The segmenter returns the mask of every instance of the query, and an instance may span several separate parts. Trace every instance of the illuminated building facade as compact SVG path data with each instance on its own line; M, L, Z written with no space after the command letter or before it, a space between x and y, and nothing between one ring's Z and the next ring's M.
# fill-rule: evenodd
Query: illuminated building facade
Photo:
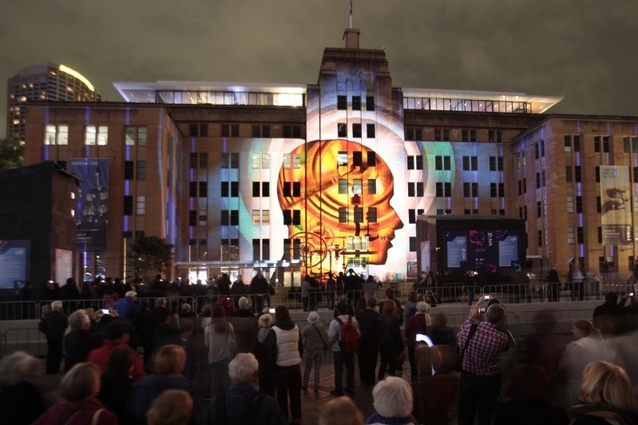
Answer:
M114 83L127 103L41 103L28 109L26 163L54 160L68 166L96 159L109 168L105 251L79 254L79 268L104 267L107 275L131 276L133 272L125 257L126 247L136 235L157 235L175 246L175 262L168 276L202 280L221 272L242 273L248 279L255 268L263 269L279 285L299 284L303 273L324 274L351 268L383 280L408 278L417 274L416 218L421 215L499 216L526 219L527 257L540 259L543 267L555 262L563 275L573 257L596 273L601 256L628 271L633 262L633 235L628 249L601 246L597 238L601 221L595 197L597 164L628 164L636 177L638 118L545 115L561 98L520 94L399 88L393 85L384 51L359 48L359 30L348 28L344 35L345 47L325 49L316 85L227 84L196 82ZM579 136L579 152L572 144ZM635 185L631 185L631 198L635 199Z
M25 120L26 114L27 102L48 100L57 101L70 101L85 102L100 101L100 95L96 93L92 84L82 75L76 71L64 65L47 64L29 67L22 70L8 80L7 137L25 141L26 124Z

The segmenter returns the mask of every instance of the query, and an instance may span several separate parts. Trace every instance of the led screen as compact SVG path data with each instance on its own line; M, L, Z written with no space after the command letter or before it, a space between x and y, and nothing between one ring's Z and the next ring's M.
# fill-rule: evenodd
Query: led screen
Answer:
M481 272L495 273L504 268L513 268L518 269L520 264L519 252L520 234L515 230L446 230L445 235L446 257L448 269L459 269L463 272L470 270Z

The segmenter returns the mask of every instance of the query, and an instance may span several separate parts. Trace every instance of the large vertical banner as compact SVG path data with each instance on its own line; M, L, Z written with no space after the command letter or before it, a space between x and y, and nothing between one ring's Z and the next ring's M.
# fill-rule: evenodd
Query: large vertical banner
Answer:
M78 249L83 252L100 252L106 250L106 236L107 228L109 167L107 159L79 158L81 159L69 159L67 165L68 171L77 176L80 181L79 195L77 201L77 211L76 216Z
M600 166L600 182L602 214L601 213L602 235L602 245L607 246L630 245L632 242L631 186L629 176L629 167L625 166Z

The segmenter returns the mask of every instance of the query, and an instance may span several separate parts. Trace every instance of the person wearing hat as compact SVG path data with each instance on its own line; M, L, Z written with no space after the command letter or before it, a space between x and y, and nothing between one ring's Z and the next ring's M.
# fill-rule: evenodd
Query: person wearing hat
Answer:
M104 374L109 356L115 347L128 345L132 328L130 324L120 319L115 319L103 328L104 339L101 346L89 352L85 361L96 364L100 369L102 374ZM139 356L135 353L133 361L133 366L131 370L131 376L137 383L145 374L143 363Z
M325 323L320 318L319 314L312 310L307 317L308 324L302 332L302 341L304 349L304 371L301 388L305 391L308 387L310 375L314 363L314 390L318 391L319 387L321 366L323 359L323 353L328 347L327 343L328 339L326 334Z

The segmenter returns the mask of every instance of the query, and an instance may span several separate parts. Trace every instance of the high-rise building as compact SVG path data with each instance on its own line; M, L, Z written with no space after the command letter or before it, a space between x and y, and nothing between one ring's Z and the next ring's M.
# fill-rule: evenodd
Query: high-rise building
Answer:
M350 27L344 34L344 48L325 48L316 84L303 85L188 82L114 83L127 103L90 104L83 102L33 104L27 114L25 163L30 164L52 159L91 185L80 190L84 211L79 211L77 271L104 268L108 276L131 276L135 273L125 253L136 235L159 236L174 246L174 262L167 276L195 280L224 272L249 274L259 268L281 285L299 284L303 273L321 274L351 269L386 280L416 276L419 262L416 224L419 216L507 217L525 220L525 258L516 259L521 265L534 258L540 268L556 263L562 276L576 263L595 273L609 270L630 273L636 257L634 225L638 171L638 117L553 115L546 112L562 98L511 93L475 92L394 87L385 51L359 48L359 31ZM490 251L459 266L490 269L497 259ZM618 188L607 186L615 175ZM487 244L497 243L488 236Z
M8 80L7 137L24 141L26 125L25 118L29 101L42 101L46 100L57 101L70 101L85 102L100 101L100 95L95 90L92 84L80 73L64 65L47 64L27 67Z

